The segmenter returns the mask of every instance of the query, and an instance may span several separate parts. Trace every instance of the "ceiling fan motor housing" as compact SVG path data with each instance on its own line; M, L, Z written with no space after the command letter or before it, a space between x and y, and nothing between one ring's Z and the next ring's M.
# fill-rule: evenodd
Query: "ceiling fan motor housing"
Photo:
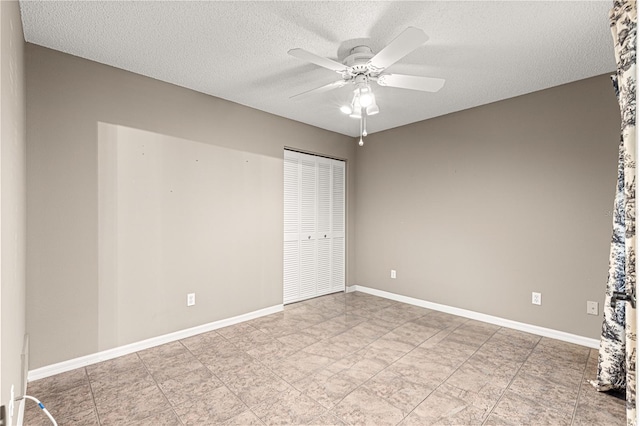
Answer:
M366 46L356 46L350 50L350 55L345 58L343 62L348 68L349 75L354 76L362 74L367 76L371 70L367 64L374 55L370 47Z

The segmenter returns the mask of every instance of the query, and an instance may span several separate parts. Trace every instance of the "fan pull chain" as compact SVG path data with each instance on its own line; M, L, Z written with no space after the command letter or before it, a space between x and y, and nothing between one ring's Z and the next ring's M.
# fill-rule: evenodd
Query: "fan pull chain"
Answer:
M363 139L364 119L364 115L365 115L363 110L361 110L360 123L360 135L359 146L363 146L364 144Z
M362 136L365 137L368 135L366 128L366 117L367 115L364 110L362 116L363 118L363 127Z

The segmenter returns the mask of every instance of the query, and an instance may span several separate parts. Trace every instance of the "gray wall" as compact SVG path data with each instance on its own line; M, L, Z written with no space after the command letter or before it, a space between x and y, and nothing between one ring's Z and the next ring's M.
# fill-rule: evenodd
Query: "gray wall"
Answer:
M348 207L349 241L353 241L355 209L351 197L354 187L353 170L356 142L350 138L144 77L27 43L27 258L27 328L31 338L31 369L36 368L141 339L148 338L282 303L282 159L285 146L348 160ZM167 174L181 191L188 187L173 179L185 170L187 160L215 161L216 167L235 166L235 179L209 179L194 190L221 194L219 204L209 199L210 209L219 209L219 215L211 218L187 216L209 235L219 235L219 244L204 243L184 246L179 258L167 256L159 263L141 264L155 257L139 252L140 262L131 276L147 271L146 280L109 281L119 266L112 261L132 252L118 251L109 255L108 212L103 206L110 194L132 199L101 184L103 176L104 155L105 131L152 131L151 139L169 141L174 147L185 141L185 158L173 158L165 151L161 163L174 174ZM161 212L143 203L132 206L127 218L145 224L157 222ZM171 262L194 267L193 271L163 282L151 282ZM353 246L348 247L347 285L353 284ZM149 251L179 240L179 236L149 243ZM197 292L197 306L186 308L186 292ZM243 201L247 214L237 214L232 198ZM115 139L120 143L143 143L131 135ZM177 216L155 229L168 230L179 220ZM167 180L151 190L170 190ZM122 179L136 179L130 166ZM261 221L246 227L247 216ZM194 233L192 223L181 228ZM203 261L203 249L207 250L208 262ZM185 205L185 215L193 213Z
M0 311L1 315L0 362L1 404L8 404L10 397L10 388L14 384L17 397L22 391L23 380L21 367L21 357L25 327L25 252L26 230L25 202L26 179L25 147L26 143L25 130L25 106L24 41L19 7L16 1L1 1L0 6L0 90L1 96L0 119L1 138L0 151L0 173L1 191L0 204L1 264Z
M356 269L357 284L433 302L598 339L602 316L586 315L586 300L599 301L601 310L607 275L620 120L615 96L608 75L585 80L375 134L369 137L364 148L358 151L356 183ZM542 292L542 306L531 305L531 291ZM397 269L397 280L390 279L390 269Z
M602 76L368 136L365 147L356 149L355 140L168 84L27 43L27 329L31 335L31 369L123 344L281 303L282 149L288 146L348 160L348 227L347 285L357 284L597 339L601 320L585 314L587 299L602 302L606 275L616 163L619 121L618 110L608 78ZM148 131L150 139L188 148L185 158L161 157L176 172L191 170L183 165L199 157L229 165L248 160L246 173L226 181L209 180L198 191L240 195L242 200L257 200L246 208L264 212L262 224L244 233L247 216L234 217L231 206L220 203L222 221L201 219L191 231L205 225L225 233L221 244L188 246L181 265L200 265L193 274L157 284L159 265L136 266L135 273L152 272L143 281L112 278L127 250L109 251L109 196L126 196L109 186L103 171L116 164L105 160L111 154L108 147L128 142L143 145L138 131ZM204 246L218 267L206 272L203 262L189 264L189 257L201 257ZM156 220L157 210L144 213L145 206L136 206L124 217ZM196 308L185 308L185 295L192 290L199 294ZM542 292L543 306L530 305L531 290ZM119 178L134 180L135 166ZM109 132L123 132L129 136L110 139ZM396 281L388 277L392 268L399 272ZM146 260L158 258L138 251ZM173 230L173 223L157 229ZM151 191L170 189L162 184Z

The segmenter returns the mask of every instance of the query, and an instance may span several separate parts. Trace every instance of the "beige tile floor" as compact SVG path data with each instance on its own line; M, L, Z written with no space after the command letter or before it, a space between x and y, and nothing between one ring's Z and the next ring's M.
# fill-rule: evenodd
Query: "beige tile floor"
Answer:
M60 425L207 425L317 424L330 425L522 425L526 424L623 425L625 421L624 401L598 392L586 381L595 377L597 358L596 350L359 293L340 293L286 306L282 312L29 383L28 393L42 400ZM48 420L33 402L27 402L26 425L48 425Z

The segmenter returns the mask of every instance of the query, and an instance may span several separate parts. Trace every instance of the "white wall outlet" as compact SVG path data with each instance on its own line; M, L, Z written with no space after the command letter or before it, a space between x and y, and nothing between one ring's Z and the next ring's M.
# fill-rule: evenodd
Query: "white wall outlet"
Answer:
M195 293L190 293L188 294L187 295L187 306L194 306L196 302L195 301Z
M396 270L393 270L392 268L390 275L390 276L392 279L396 279Z
M592 301L587 301L587 314L592 315L598 315L598 302Z
M531 303L535 305L541 305L541 293L533 292L532 291L532 296Z

